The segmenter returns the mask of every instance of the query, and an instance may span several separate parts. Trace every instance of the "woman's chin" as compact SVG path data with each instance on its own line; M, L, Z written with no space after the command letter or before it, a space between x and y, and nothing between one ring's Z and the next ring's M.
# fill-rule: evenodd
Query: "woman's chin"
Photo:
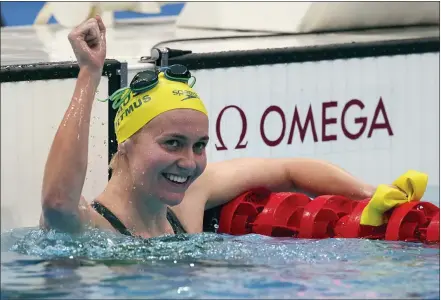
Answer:
M163 203L169 206L175 206L180 204L183 200L185 193L165 193L165 195L161 195L161 197L160 198Z

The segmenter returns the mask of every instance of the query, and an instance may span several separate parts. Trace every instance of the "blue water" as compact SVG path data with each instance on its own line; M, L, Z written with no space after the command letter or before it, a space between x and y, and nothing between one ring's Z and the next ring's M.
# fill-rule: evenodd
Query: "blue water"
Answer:
M411 243L342 239L310 240L272 238L255 235L237 237L228 235L206 234L172 236L143 240L95 231L75 237L53 232L45 233L36 229L19 229L1 234L2 251L1 266L1 298L90 299L104 298L109 299L232 299L238 299L349 298L440 299L439 247Z

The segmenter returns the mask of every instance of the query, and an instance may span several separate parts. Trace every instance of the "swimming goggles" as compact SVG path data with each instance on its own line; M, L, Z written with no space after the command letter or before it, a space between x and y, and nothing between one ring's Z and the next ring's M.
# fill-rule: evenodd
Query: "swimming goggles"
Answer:
M190 87L193 87L195 83L195 77L192 76L190 72L185 66L178 64L166 67L160 68L158 73L158 70L147 70L137 73L130 83L130 89L135 93L143 93L154 88L158 84L159 80L158 76L161 71L168 80L183 82L189 84ZM190 85L189 80L192 78L194 79Z
M142 71L136 74L130 83L129 87L122 88L114 92L110 97L105 100L98 100L104 102L108 100L112 101L112 108L116 110L123 104L127 97L130 97L130 91L136 94L144 93L154 88L159 82L159 73L163 73L165 77L169 80L182 82L187 84L191 87L193 87L196 81L196 77L192 76L190 71L184 65L177 64L169 66L160 68L153 70L148 70ZM194 80L190 83L190 79Z

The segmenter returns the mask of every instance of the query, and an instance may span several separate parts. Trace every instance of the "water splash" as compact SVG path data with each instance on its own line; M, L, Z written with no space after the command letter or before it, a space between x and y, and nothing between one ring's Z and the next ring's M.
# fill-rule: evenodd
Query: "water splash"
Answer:
M234 236L206 233L190 235L168 235L147 240L94 230L75 236L54 232L44 232L37 229L9 231L2 234L2 252L21 256L4 261L2 256L2 271L12 274L33 270L38 266L44 269L43 275L57 277L58 283L41 292L47 299L50 291L66 293L65 298L91 297L90 287L99 285L95 298L192 298L300 298L423 298L439 295L439 248L410 243L344 239L310 240L265 237L257 235ZM77 282L74 288L60 290L60 286L71 286L73 282ZM97 283L91 285L86 282L92 281Z

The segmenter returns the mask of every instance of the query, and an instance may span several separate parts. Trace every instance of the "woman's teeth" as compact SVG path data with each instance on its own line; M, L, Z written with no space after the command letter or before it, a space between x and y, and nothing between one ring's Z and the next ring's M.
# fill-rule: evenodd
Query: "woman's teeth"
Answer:
M188 179L190 177L183 177L171 174L164 174L165 177L169 180L175 183L181 183L179 184L185 183Z

